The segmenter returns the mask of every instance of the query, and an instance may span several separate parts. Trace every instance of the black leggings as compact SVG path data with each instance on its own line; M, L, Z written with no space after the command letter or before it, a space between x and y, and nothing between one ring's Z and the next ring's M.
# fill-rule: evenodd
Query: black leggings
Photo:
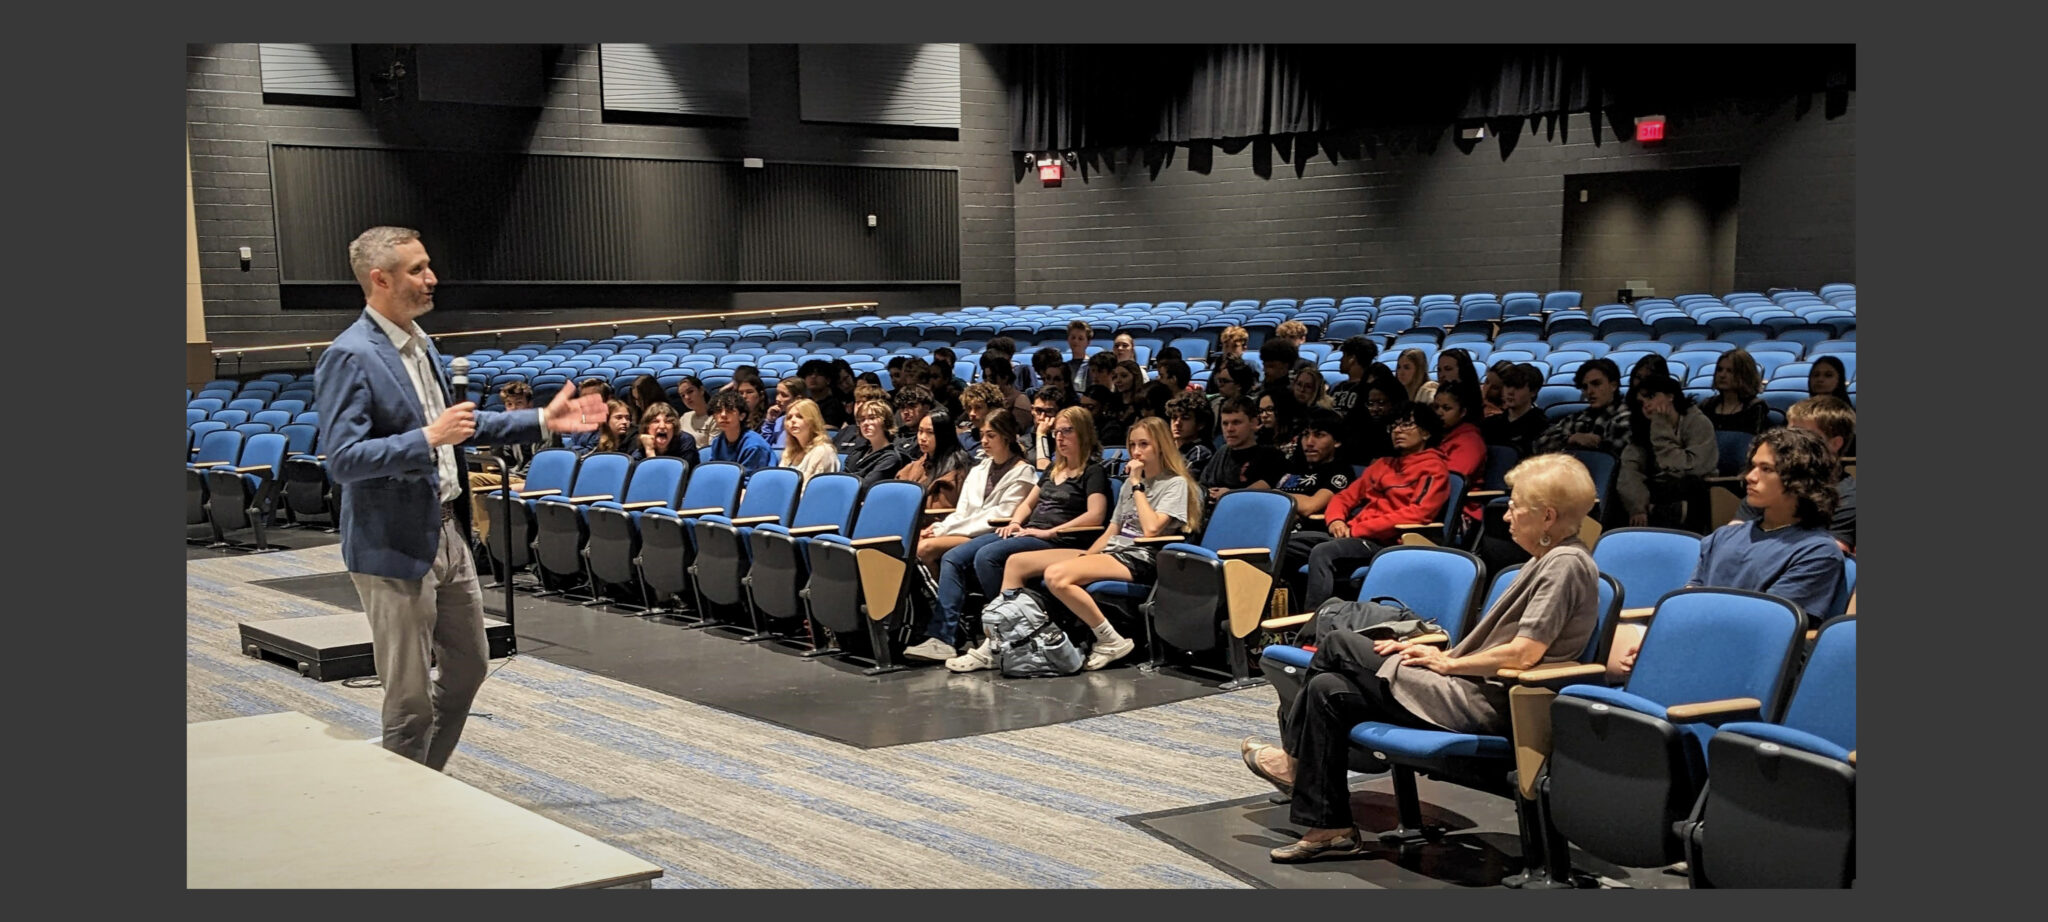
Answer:
M1440 729L1411 713L1394 698L1388 683L1376 674L1385 658L1373 651L1373 641L1360 633L1343 632L1321 637L1300 693L1290 702L1283 702L1280 717L1282 748L1294 757L1295 769L1290 819L1303 827L1330 829L1353 827L1347 772L1351 762L1350 730L1360 722L1377 721L1424 729Z

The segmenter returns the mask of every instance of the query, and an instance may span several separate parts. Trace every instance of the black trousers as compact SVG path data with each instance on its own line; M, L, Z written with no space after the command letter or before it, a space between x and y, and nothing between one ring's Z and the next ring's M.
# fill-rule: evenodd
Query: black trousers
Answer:
M1360 722L1377 721L1424 729L1437 729L1395 701L1389 685L1376 674L1385 658L1373 651L1373 641L1361 634L1343 632L1320 638L1301 691L1290 701L1282 702L1279 725L1283 749L1295 758L1295 769L1290 820L1304 827L1330 829L1353 827L1347 772L1352 763L1350 730Z
M1298 603L1292 606L1298 612L1313 611L1325 601L1337 595L1339 587L1351 588L1350 574L1359 567L1366 566L1381 548L1379 544L1363 538L1333 538L1325 531L1300 531L1291 536L1285 545L1283 571L1291 574L1304 563L1308 568Z

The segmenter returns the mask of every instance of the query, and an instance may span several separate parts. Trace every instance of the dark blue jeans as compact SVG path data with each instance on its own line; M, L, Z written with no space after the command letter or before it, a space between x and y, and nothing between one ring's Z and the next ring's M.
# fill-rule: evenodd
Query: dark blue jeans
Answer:
M967 581L971 570L985 597L999 593L1006 559L1017 553L1059 547L1056 543L1023 535L1003 540L991 532L969 540L943 554L937 576L937 603L927 635L944 643L958 645L957 630L970 587Z

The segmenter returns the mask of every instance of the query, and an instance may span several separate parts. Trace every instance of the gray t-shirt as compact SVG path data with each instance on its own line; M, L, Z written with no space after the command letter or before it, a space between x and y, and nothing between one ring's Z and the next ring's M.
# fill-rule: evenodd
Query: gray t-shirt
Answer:
M1580 541L1574 536L1524 568L1489 611L1448 653L1460 657L1505 644L1520 635L1547 646L1539 667L1576 661L1598 626L1598 568ZM1443 676L1423 668L1401 666L1399 656L1389 657L1377 674L1390 683L1395 699L1411 712L1452 732L1502 734L1509 729L1506 685L1469 676Z
M1147 498L1155 511L1170 517L1171 521L1163 533L1172 533L1184 527L1187 517L1189 494L1186 479L1170 474L1145 480ZM1111 551L1136 545L1134 540L1144 535L1142 524L1139 520L1133 482L1125 482L1110 520L1113 533L1103 551Z

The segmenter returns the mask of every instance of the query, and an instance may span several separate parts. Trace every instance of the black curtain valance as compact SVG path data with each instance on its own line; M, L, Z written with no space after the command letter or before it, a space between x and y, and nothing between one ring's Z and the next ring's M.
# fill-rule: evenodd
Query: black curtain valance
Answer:
M1584 111L1617 116L1676 109L1711 101L1818 93L1843 94L1853 88L1853 45L1696 46L1422 46L1233 44L1229 45L1011 45L1006 74L1014 151L1078 150L1331 132L1356 132L1513 119L1543 119Z

